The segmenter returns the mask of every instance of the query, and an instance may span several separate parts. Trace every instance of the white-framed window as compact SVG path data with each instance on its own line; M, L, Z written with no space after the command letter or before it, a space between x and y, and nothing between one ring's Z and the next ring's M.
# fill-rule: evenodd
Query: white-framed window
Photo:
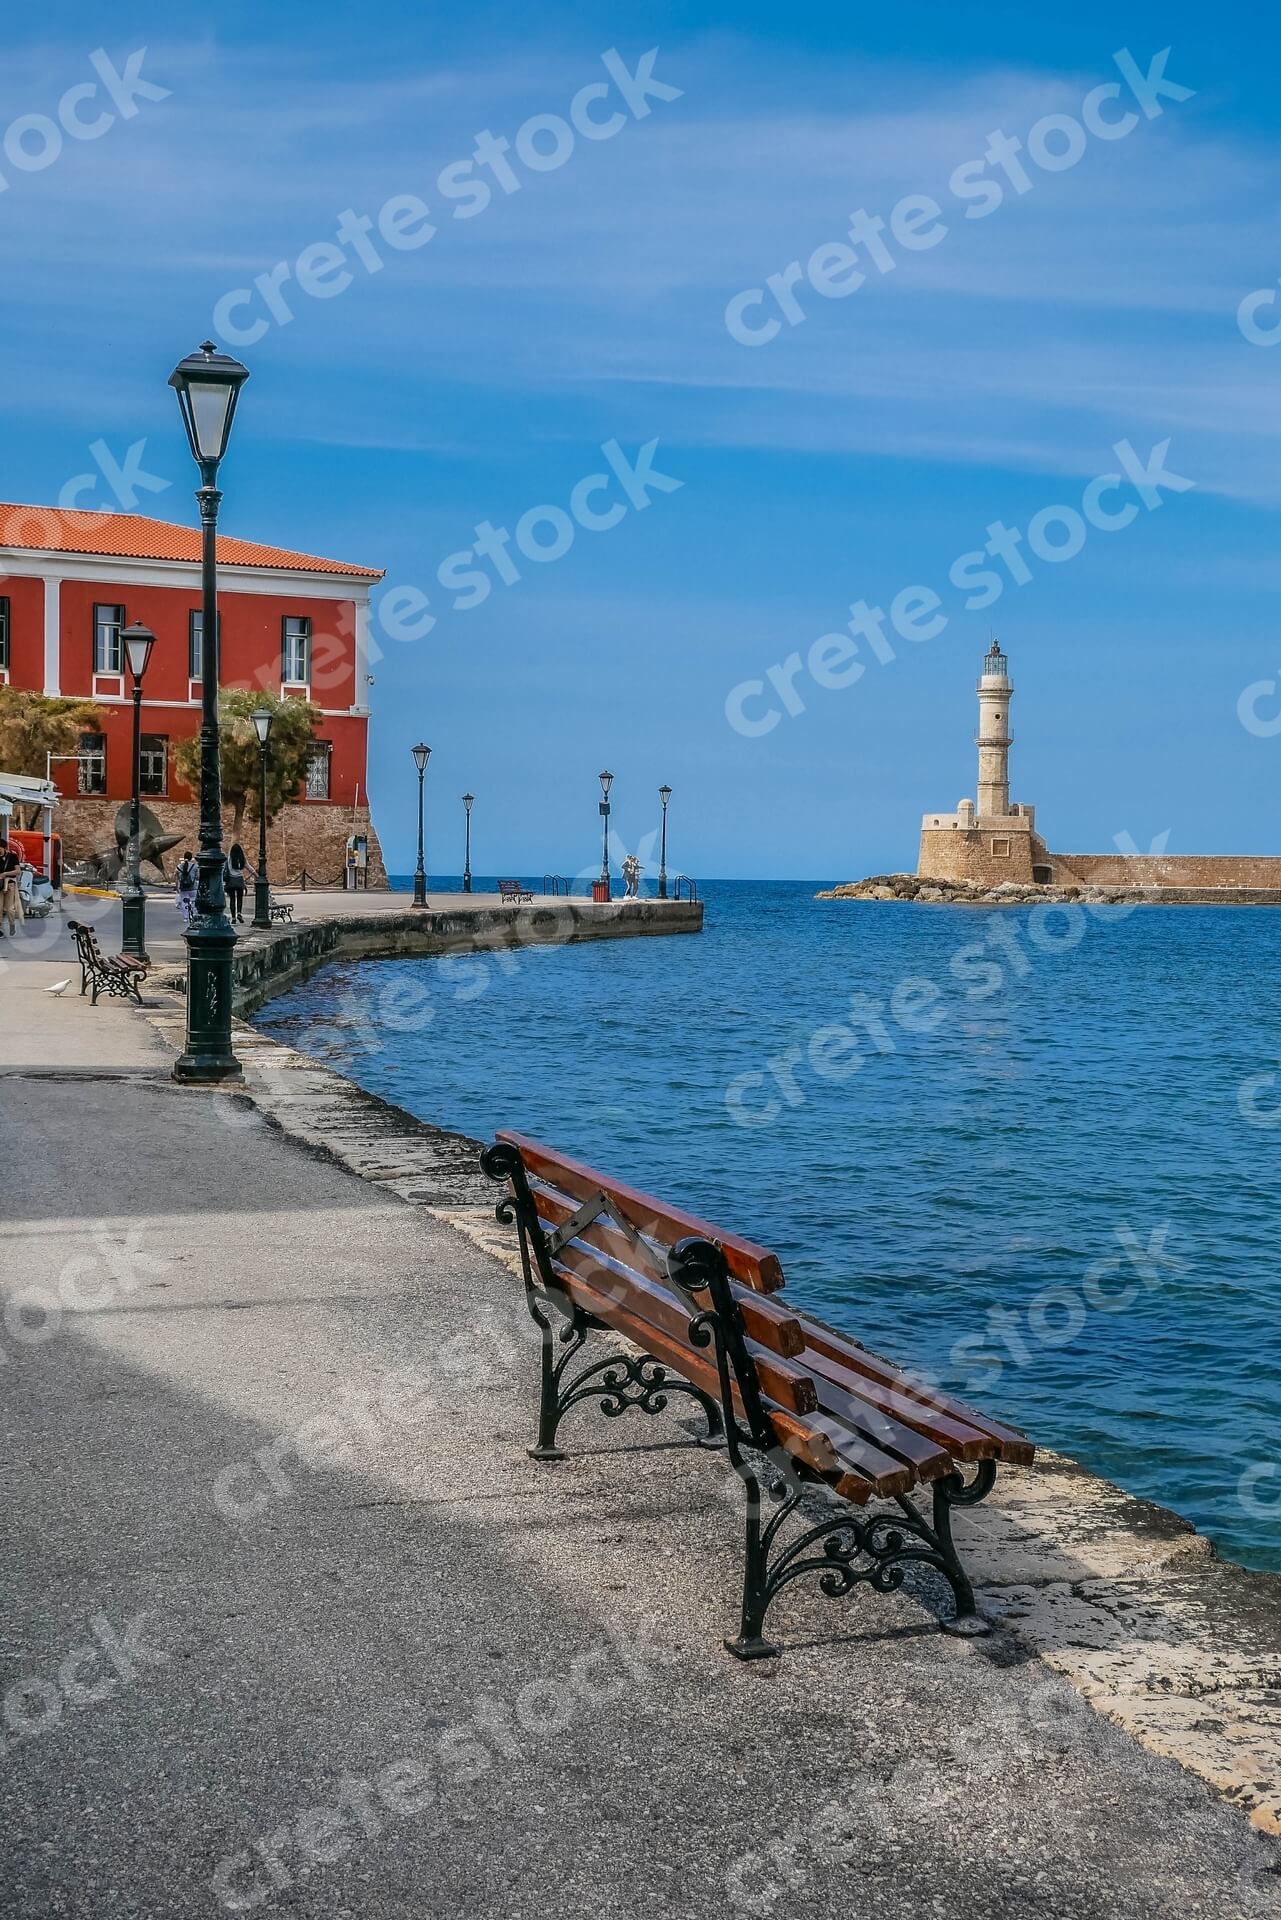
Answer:
M305 685L310 683L312 624L310 617L285 616L282 625L282 682L286 684Z
M203 681L203 610L198 608L189 610L189 656L188 679L196 682ZM217 629L219 641L221 644L221 610L218 615Z
M94 641L93 670L95 674L124 674L124 657L122 636L125 624L125 609L122 605L94 604Z
M140 738L140 792L145 795L165 795L167 791L167 780L169 736L142 734Z
M305 778L306 797L310 800L328 800L330 796L330 769L331 743L326 741L315 741L310 751Z
M106 794L106 736L98 732L82 732L79 737L78 791L83 794Z

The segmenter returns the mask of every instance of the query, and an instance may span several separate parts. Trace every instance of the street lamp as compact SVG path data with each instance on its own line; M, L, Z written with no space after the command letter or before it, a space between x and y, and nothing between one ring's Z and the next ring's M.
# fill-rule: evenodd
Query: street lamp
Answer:
M264 706L255 710L251 716L260 747L259 846L257 871L255 881L253 927L270 931L270 893L267 869L267 787L268 741L274 717L272 711Z
M613 772L603 771L598 775L603 797L599 805L599 810L603 820L603 854L601 884L604 897L607 901L610 897L610 885L608 837L610 809L609 796L614 778Z
M212 1082L238 1076L242 1071L231 1045L233 928L226 914L222 841L219 712L219 639L217 610L216 533L218 509L222 496L217 487L218 468L226 450L241 387L250 375L245 367L207 341L177 365L168 382L176 391L192 454L202 474L197 496L202 530L202 700L198 883L194 914L187 925L186 1048L173 1067L174 1076L182 1081Z
M147 962L145 923L145 895L141 884L139 868L140 822L140 759L142 683L156 637L145 625L135 622L123 631L122 640L132 679L133 705L130 824L123 883L119 890L122 906L122 950L140 961Z
M463 877L463 892L469 894L473 891L470 865L470 816L475 797L470 793L465 793L462 797L465 813L465 861Z
M426 908L426 876L424 860L424 772L432 750L421 742L412 748L412 756L418 772L418 825L417 858L414 881L414 892L412 904L413 908Z
M665 784L659 788L659 795L662 807L662 819L658 895L659 899L667 899L666 843L667 811L672 792L671 787Z

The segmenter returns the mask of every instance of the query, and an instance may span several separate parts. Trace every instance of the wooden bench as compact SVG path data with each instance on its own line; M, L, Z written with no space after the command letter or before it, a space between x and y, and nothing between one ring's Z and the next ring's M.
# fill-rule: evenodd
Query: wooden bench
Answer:
M498 891L502 900L508 903L533 902L533 892L524 888L518 879L499 879L498 884Z
M593 1399L613 1418L632 1408L656 1414L674 1394L688 1397L707 1418L706 1444L723 1443L746 1496L745 1562L739 1633L724 1646L741 1660L769 1657L781 1650L762 1633L770 1604L791 1580L814 1571L826 1596L841 1597L863 1582L882 1593L899 1589L911 1562L934 1568L951 1587L955 1611L942 1630L966 1636L988 1632L952 1537L952 1510L977 1505L993 1488L998 1463L1030 1464L1034 1448L1023 1434L925 1386L813 1316L784 1309L775 1298L785 1279L776 1254L623 1184L518 1133L501 1132L480 1157L485 1173L508 1184L497 1218L518 1226L526 1299L542 1341L541 1400L534 1460L561 1460L556 1434L570 1408ZM590 1334L604 1331L621 1336L640 1352L616 1351L572 1370ZM929 1519L910 1496L916 1489L931 1495ZM862 1512L873 1499L893 1502L893 1511ZM802 1529L784 1539L794 1516Z
M123 953L108 958L103 955L94 929L86 923L70 920L66 923L74 938L81 970L81 997L91 988L91 1005L95 1006L100 991L105 991L109 996L132 997L141 1004L139 987L148 970L147 964Z

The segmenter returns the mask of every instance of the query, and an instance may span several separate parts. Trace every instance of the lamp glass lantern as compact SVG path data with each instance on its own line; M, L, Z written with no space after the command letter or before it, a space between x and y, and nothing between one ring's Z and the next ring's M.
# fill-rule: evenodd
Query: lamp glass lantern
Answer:
M142 623L135 623L124 629L122 639L131 674L136 684L141 681L145 674L155 642L155 634Z
M266 747L272 726L274 717L271 710L264 707L255 710L251 716L252 721L260 747Z
M413 759L420 776L424 771L430 757L431 749L426 745L420 742L411 749Z
M474 795L466 792L462 797L462 799L466 812L470 814L474 801Z
M660 801L665 808L670 800L673 791L671 787L665 784L659 788Z
M208 340L197 351L185 357L170 376L169 383L176 391L193 456L202 467L217 467L226 451L240 389L249 376L249 370L231 356L222 353Z
M603 796L607 801L615 777L611 771L602 771L598 776L601 786Z

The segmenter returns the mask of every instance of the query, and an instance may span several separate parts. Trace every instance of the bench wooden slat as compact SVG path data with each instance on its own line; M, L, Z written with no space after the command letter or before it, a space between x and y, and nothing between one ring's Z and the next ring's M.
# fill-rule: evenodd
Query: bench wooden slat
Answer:
M815 1377L820 1409L852 1430L860 1445L875 1448L880 1455L900 1459L910 1465L915 1476L923 1480L932 1480L951 1471L955 1463L951 1451L903 1422L858 1391L852 1391L816 1373Z
M1031 1464L1036 1449L1023 1433L997 1422L948 1395L935 1394L909 1380L897 1367L801 1315L808 1361L814 1371L870 1397L873 1391L896 1419L948 1447L959 1460L996 1458L1012 1464Z
M553 1269L559 1274L565 1269L582 1281L616 1313L622 1313L638 1325L658 1329L692 1359L703 1360L715 1371L711 1348L698 1350L686 1338L691 1312L660 1285L618 1265L596 1249L583 1247L571 1241L553 1258ZM763 1393L796 1413L808 1413L818 1408L818 1393L813 1379L791 1361L773 1355L749 1342L749 1348ZM610 1320L608 1312L599 1315Z
M992 1435L920 1400L912 1401L892 1386L866 1372L859 1372L813 1347L807 1348L809 1366L817 1382L830 1382L834 1387L858 1396L885 1415L947 1451L954 1460L968 1462L1000 1458L1000 1444Z
M766 1297L737 1285L734 1290L747 1336L769 1350L789 1359L802 1355L806 1342L799 1319ZM632 1271L647 1273L639 1253L625 1235L606 1215L579 1230L576 1239L602 1251ZM529 1184L543 1223L555 1227L563 1226L577 1210L577 1201L541 1179L531 1179ZM663 1241L654 1242L655 1255L660 1261L665 1250Z
M882 1489L868 1480L857 1464L846 1459L827 1435L777 1409L766 1407L766 1415L778 1444L794 1458L798 1459L818 1473L844 1498L861 1507ZM885 1489L887 1493L905 1490L910 1481L909 1475L903 1485Z
M527 1171L581 1202L599 1192L607 1194L637 1229L671 1245L687 1235L712 1240L722 1249L731 1277L754 1291L770 1294L783 1287L784 1279L779 1258L769 1250L739 1236L728 1233L696 1215L669 1206L642 1192L613 1180L581 1162L556 1152L516 1131L503 1130L495 1137L518 1148Z
M775 1368L783 1367L749 1344L749 1349L774 1432L789 1453L819 1466L825 1476L855 1476L860 1504L874 1493L884 1498L908 1491L918 1477L915 1467L881 1450L849 1421L840 1417L839 1397L833 1391L833 1408L826 1417L831 1426L814 1424L825 1419L814 1406L797 1406L792 1381L780 1377ZM624 1304L609 1295L608 1276L595 1255L579 1256L572 1241L553 1261L553 1268L571 1301L715 1397L719 1397L719 1380L712 1349L696 1350L682 1338L687 1316L679 1318L680 1333L632 1308L636 1276L626 1275L629 1291ZM741 1419L745 1413L736 1390L734 1399ZM951 1464L944 1458L940 1472ZM795 1385L813 1386L807 1379ZM671 1303L680 1317L679 1303ZM814 1445L807 1448L805 1434Z

